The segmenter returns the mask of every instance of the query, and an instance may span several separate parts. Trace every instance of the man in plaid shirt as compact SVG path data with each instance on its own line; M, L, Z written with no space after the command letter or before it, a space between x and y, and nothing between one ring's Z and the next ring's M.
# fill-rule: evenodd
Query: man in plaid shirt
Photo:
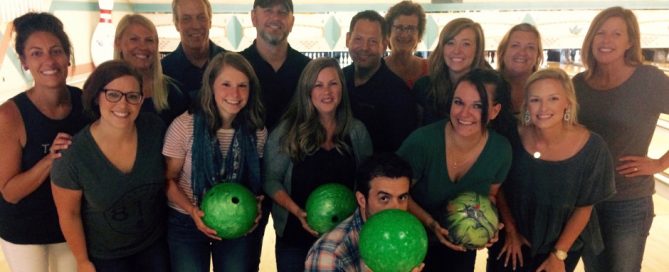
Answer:
M358 243L360 230L366 219L376 213L386 209L398 209L407 210L409 198L409 191L412 172L409 164L394 154L387 153L374 156L366 162L361 165L356 176L356 196L358 207L354 214L339 224L336 228L322 236L310 249L305 265L305 271L369 271L360 258ZM420 271L422 265L414 270Z

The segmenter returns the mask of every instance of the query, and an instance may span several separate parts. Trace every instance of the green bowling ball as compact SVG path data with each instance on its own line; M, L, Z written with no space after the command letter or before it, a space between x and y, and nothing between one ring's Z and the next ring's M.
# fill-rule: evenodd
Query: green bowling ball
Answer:
M204 212L203 221L209 228L216 230L218 236L224 239L234 239L245 235L253 226L258 213L257 208L257 201L254 195L245 186L235 183L224 182L216 185L206 192L201 203L201 210Z
M306 204L307 222L311 228L320 234L326 233L338 225L342 221L351 215L355 211L356 207L355 197L352 191L344 185L336 183L328 183L318 187L308 196Z
M491 202L487 196L481 195L474 192L465 192L460 194L455 198L448 202L444 212L446 217L440 219L440 224L449 230L449 240L456 244L461 245L468 249L479 249L485 246L491 238L493 238L498 229L499 221L496 208Z
M405 211L394 209L382 211L368 218L364 224L360 233L359 242L360 256L367 266L374 272L408 272L420 265L426 255L428 242L425 229L419 220L411 214Z

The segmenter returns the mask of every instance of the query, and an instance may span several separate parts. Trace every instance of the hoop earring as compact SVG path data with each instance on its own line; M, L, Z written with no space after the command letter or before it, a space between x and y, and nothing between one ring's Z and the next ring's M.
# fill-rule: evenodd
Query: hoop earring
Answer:
M563 116L563 120L567 122L569 122L571 118L571 111L570 109L566 109L566 110Z
M528 109L523 115L523 121L524 125L529 125L530 121L530 114Z

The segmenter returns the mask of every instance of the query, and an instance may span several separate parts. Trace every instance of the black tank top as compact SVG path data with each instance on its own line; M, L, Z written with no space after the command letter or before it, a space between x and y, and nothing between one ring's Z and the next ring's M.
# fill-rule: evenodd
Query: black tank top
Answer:
M17 244L43 244L56 243L65 241L60 229L56 210L51 192L50 181L48 177L46 181L41 184L37 189L16 204L10 204L0 197L0 237L5 240ZM82 112L81 90L75 87L67 86L70 93L72 108L70 114L62 120L53 120L43 114L29 99L25 91L12 98L18 108L24 123L26 135L26 143L22 150L21 173L31 168L49 152L49 148L58 132L64 132L74 136L87 122Z

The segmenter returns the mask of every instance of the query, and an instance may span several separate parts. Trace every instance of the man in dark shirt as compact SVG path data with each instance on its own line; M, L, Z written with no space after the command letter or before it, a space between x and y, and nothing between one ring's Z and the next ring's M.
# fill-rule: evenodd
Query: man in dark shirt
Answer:
M251 63L261 83L262 94L261 98L266 111L266 126L270 131L277 125L288 106L295 90L300 74L310 59L292 48L288 43L287 38L292 29L294 21L292 0L255 0L251 15L253 24L257 32L257 36L252 45L240 53Z
M287 38L292 29L294 21L292 0L255 0L251 13L252 23L256 29L257 35L252 45L240 52L251 64L260 80L261 88L261 99L265 109L265 125L269 131L274 129L285 112L295 91L296 86L303 69L311 59L290 47ZM271 204L271 198L266 196L263 205L263 216L256 230L252 235L256 236L257 257L250 260L258 267L265 227L268 221Z
M375 11L367 10L358 13L352 18L349 31L346 36L346 46L354 63L344 68L344 73L354 116L365 124L373 142L375 152L395 152L403 141L417 126L417 115L416 102L409 89L402 79L389 70L382 58L387 46L387 31L384 18Z
M177 30L180 34L181 41L176 50L164 57L161 61L164 74L178 81L181 85L183 92L188 94L192 99L196 99L196 95L201 86L203 74L209 60L217 54L226 50L213 43L209 38L209 33L212 23L212 9L209 0L172 0L173 21Z

